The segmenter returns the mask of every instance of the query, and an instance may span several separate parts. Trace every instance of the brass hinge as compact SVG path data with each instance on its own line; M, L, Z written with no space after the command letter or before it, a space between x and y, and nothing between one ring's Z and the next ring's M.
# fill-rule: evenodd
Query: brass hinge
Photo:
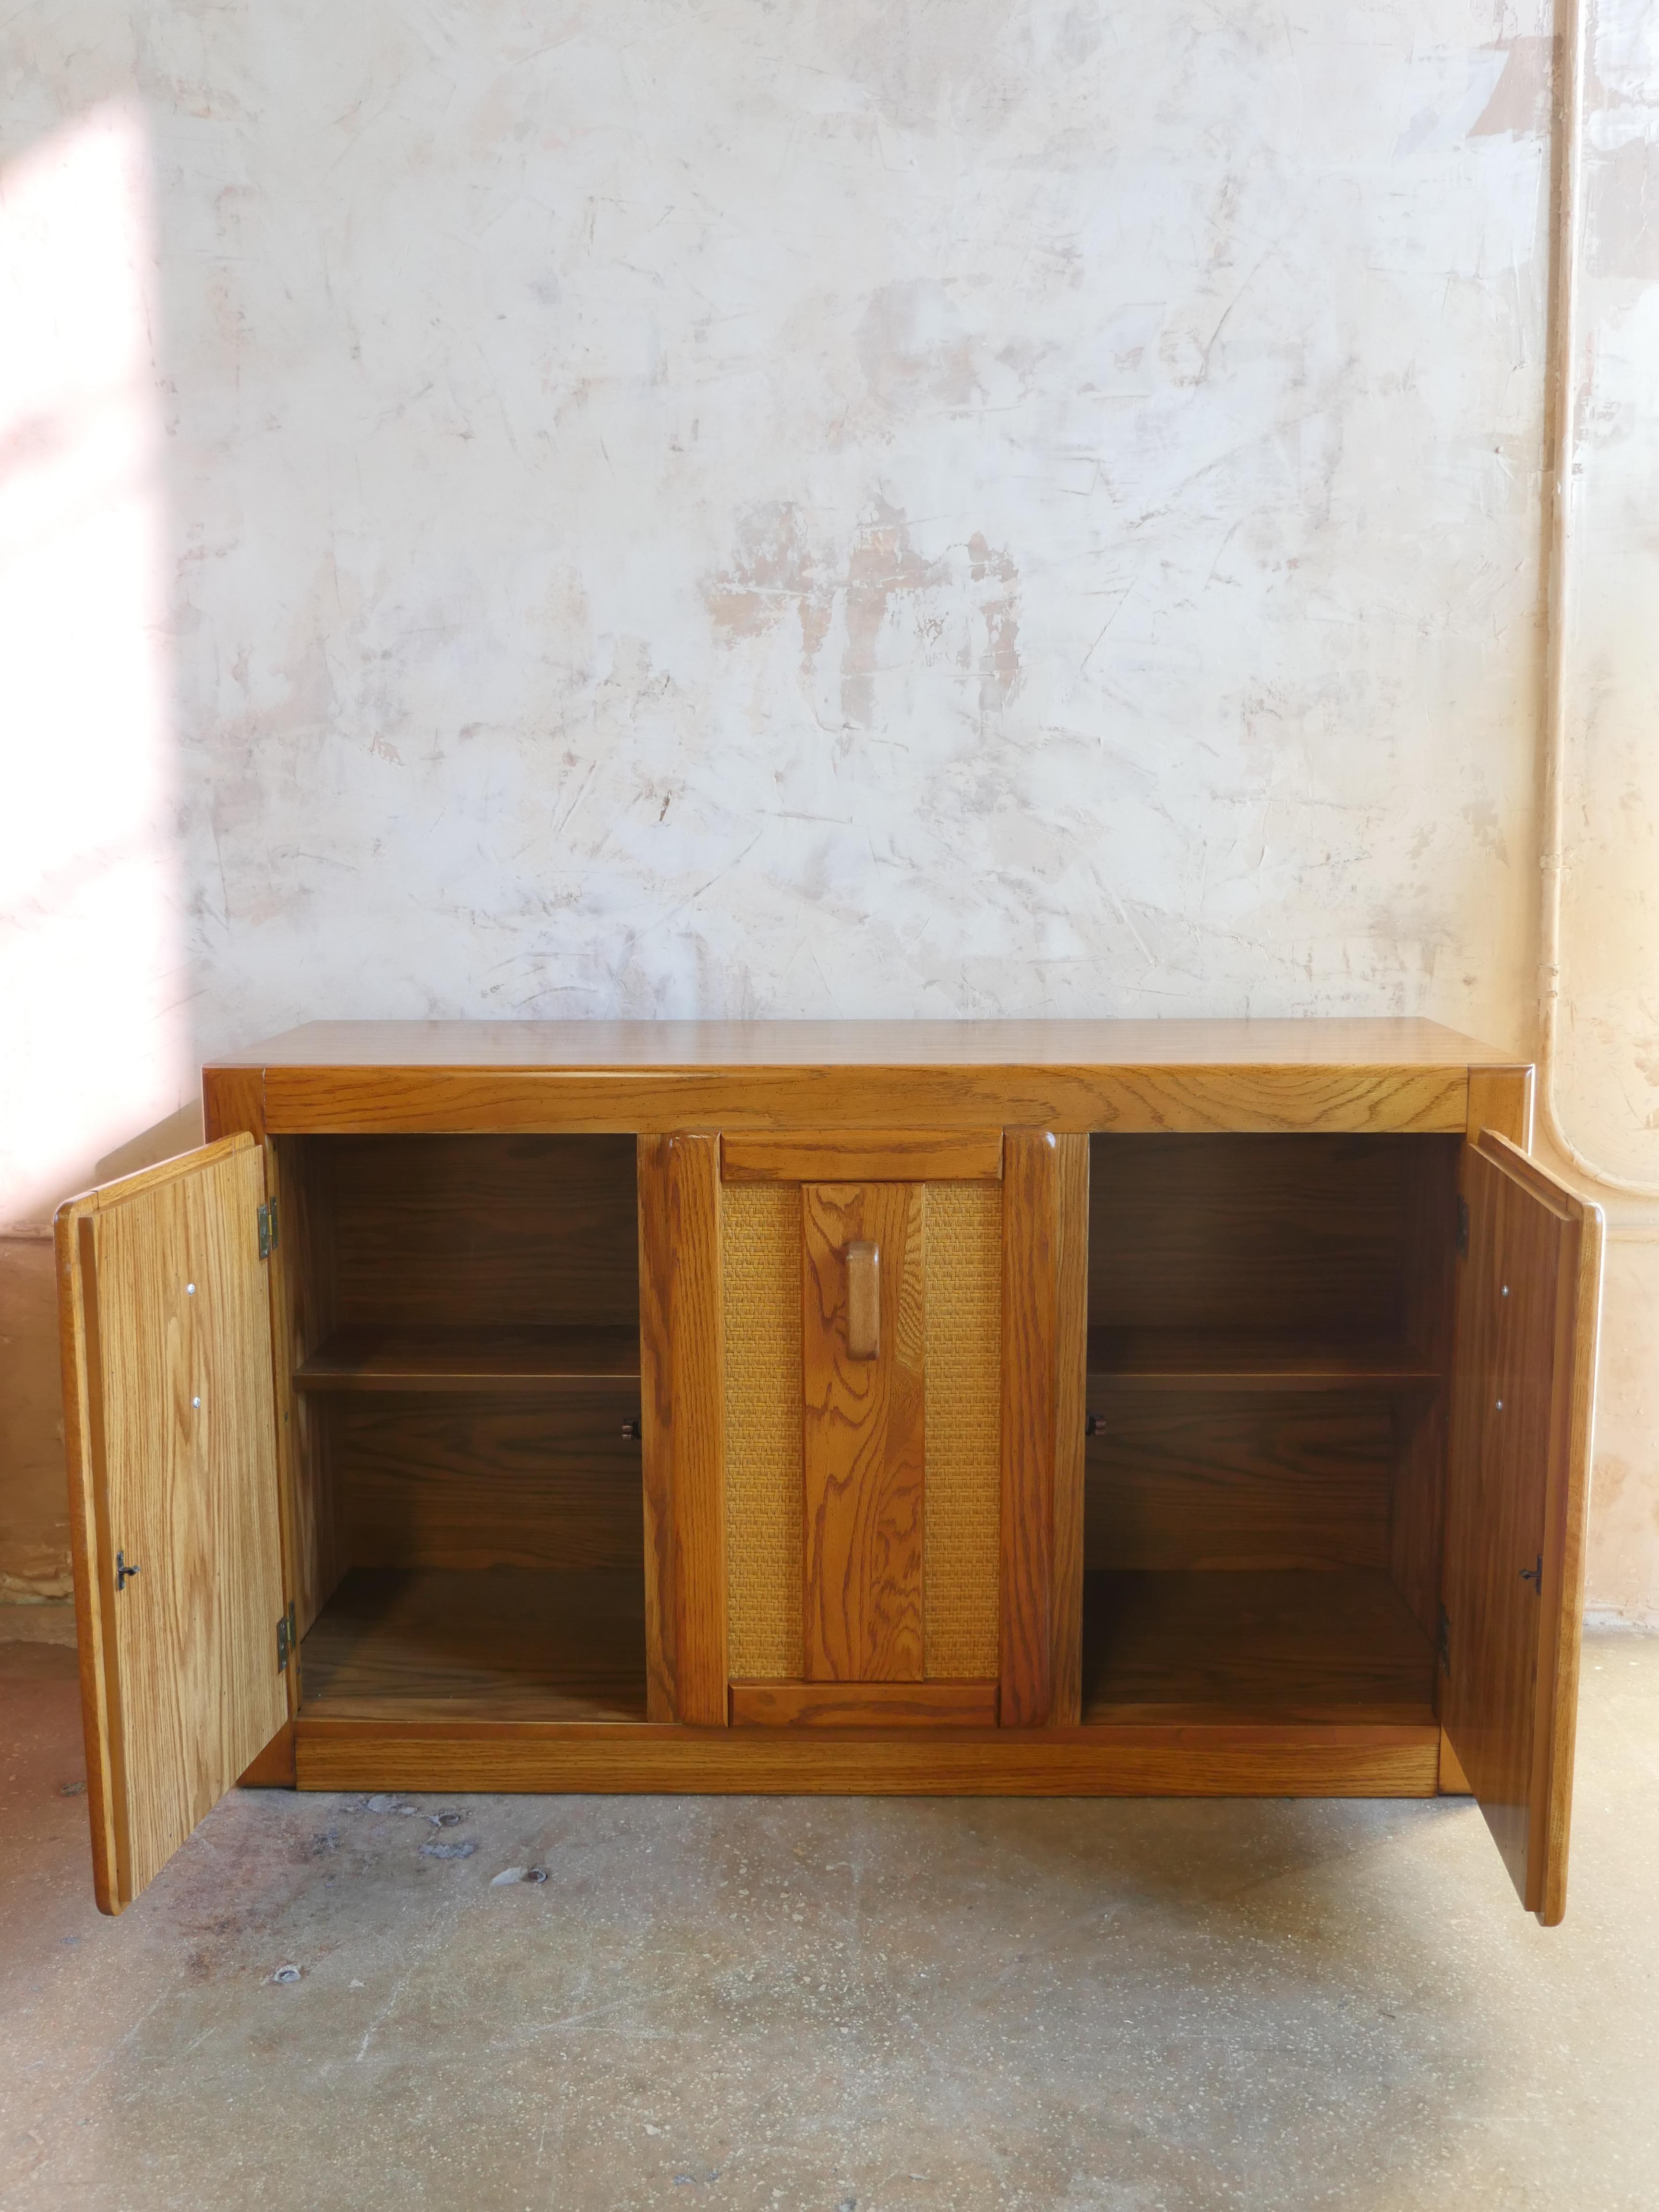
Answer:
M1449 1674L1449 1648L1450 1622L1445 1608L1443 1604L1438 1610L1436 1644L1437 1656L1442 1671Z
M276 1630L277 1671L282 1674L288 1670L290 1646L289 1618L285 1615L278 1620Z
M1461 1255L1467 1257L1469 1249L1470 1213L1467 1200L1460 1195L1457 1201L1456 1249Z
M258 1256L263 1261L278 1244L277 1201L274 1197L258 1207Z

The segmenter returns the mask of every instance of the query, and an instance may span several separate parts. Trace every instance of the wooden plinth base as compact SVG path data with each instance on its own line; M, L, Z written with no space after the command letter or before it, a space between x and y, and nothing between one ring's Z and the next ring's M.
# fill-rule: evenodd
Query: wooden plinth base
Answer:
M763 1729L698 1729L641 1725L564 1727L535 1723L331 1721L301 1717L294 1725L297 1786L307 1790L808 1795L1431 1796L1439 1787L1440 1735L1434 1725L1130 1725L1037 1732L955 1729L938 1738L859 1729L834 1736Z

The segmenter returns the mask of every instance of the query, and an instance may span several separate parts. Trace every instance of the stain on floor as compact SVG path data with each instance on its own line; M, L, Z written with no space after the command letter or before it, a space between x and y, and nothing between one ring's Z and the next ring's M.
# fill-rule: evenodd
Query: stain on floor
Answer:
M0 1640L8 1850L0 1916L0 2205L92 2212L227 2205L627 2212L654 2205L896 2212L937 2207L1379 2212L1498 2207L1651 2212L1659 2191L1659 1641L1603 1636L1587 1652L1570 1917L1547 1933L1519 1911L1477 1812L1465 1802L862 1801L233 1794L121 1920L101 1919L90 1899L76 1690L63 1646Z

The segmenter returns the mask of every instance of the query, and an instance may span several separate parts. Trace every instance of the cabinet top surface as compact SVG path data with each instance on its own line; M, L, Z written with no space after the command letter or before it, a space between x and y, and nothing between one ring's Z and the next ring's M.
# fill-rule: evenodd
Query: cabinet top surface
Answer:
M1426 1019L1358 1018L1086 1020L1071 1019L773 1021L319 1022L305 1024L240 1053L220 1055L210 1064L222 1066L529 1069L547 1068L732 1070L842 1066L897 1067L1467 1066L1516 1066L1518 1057Z

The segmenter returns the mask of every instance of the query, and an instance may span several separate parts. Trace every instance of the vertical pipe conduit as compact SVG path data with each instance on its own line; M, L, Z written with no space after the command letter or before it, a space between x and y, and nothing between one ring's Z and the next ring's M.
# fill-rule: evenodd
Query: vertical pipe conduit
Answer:
M1562 23L1559 101L1560 182L1555 226L1555 311L1557 336L1547 611L1547 651L1540 973L1542 1023L1541 1117L1550 1140L1577 1171L1604 1187L1637 1197L1659 1199L1659 1182L1623 1177L1591 1160L1573 1144L1563 1127L1556 1095L1561 995L1561 953L1570 626L1571 615L1573 463L1577 432L1577 298L1582 230L1584 52L1589 0L1559 0L1558 18Z

